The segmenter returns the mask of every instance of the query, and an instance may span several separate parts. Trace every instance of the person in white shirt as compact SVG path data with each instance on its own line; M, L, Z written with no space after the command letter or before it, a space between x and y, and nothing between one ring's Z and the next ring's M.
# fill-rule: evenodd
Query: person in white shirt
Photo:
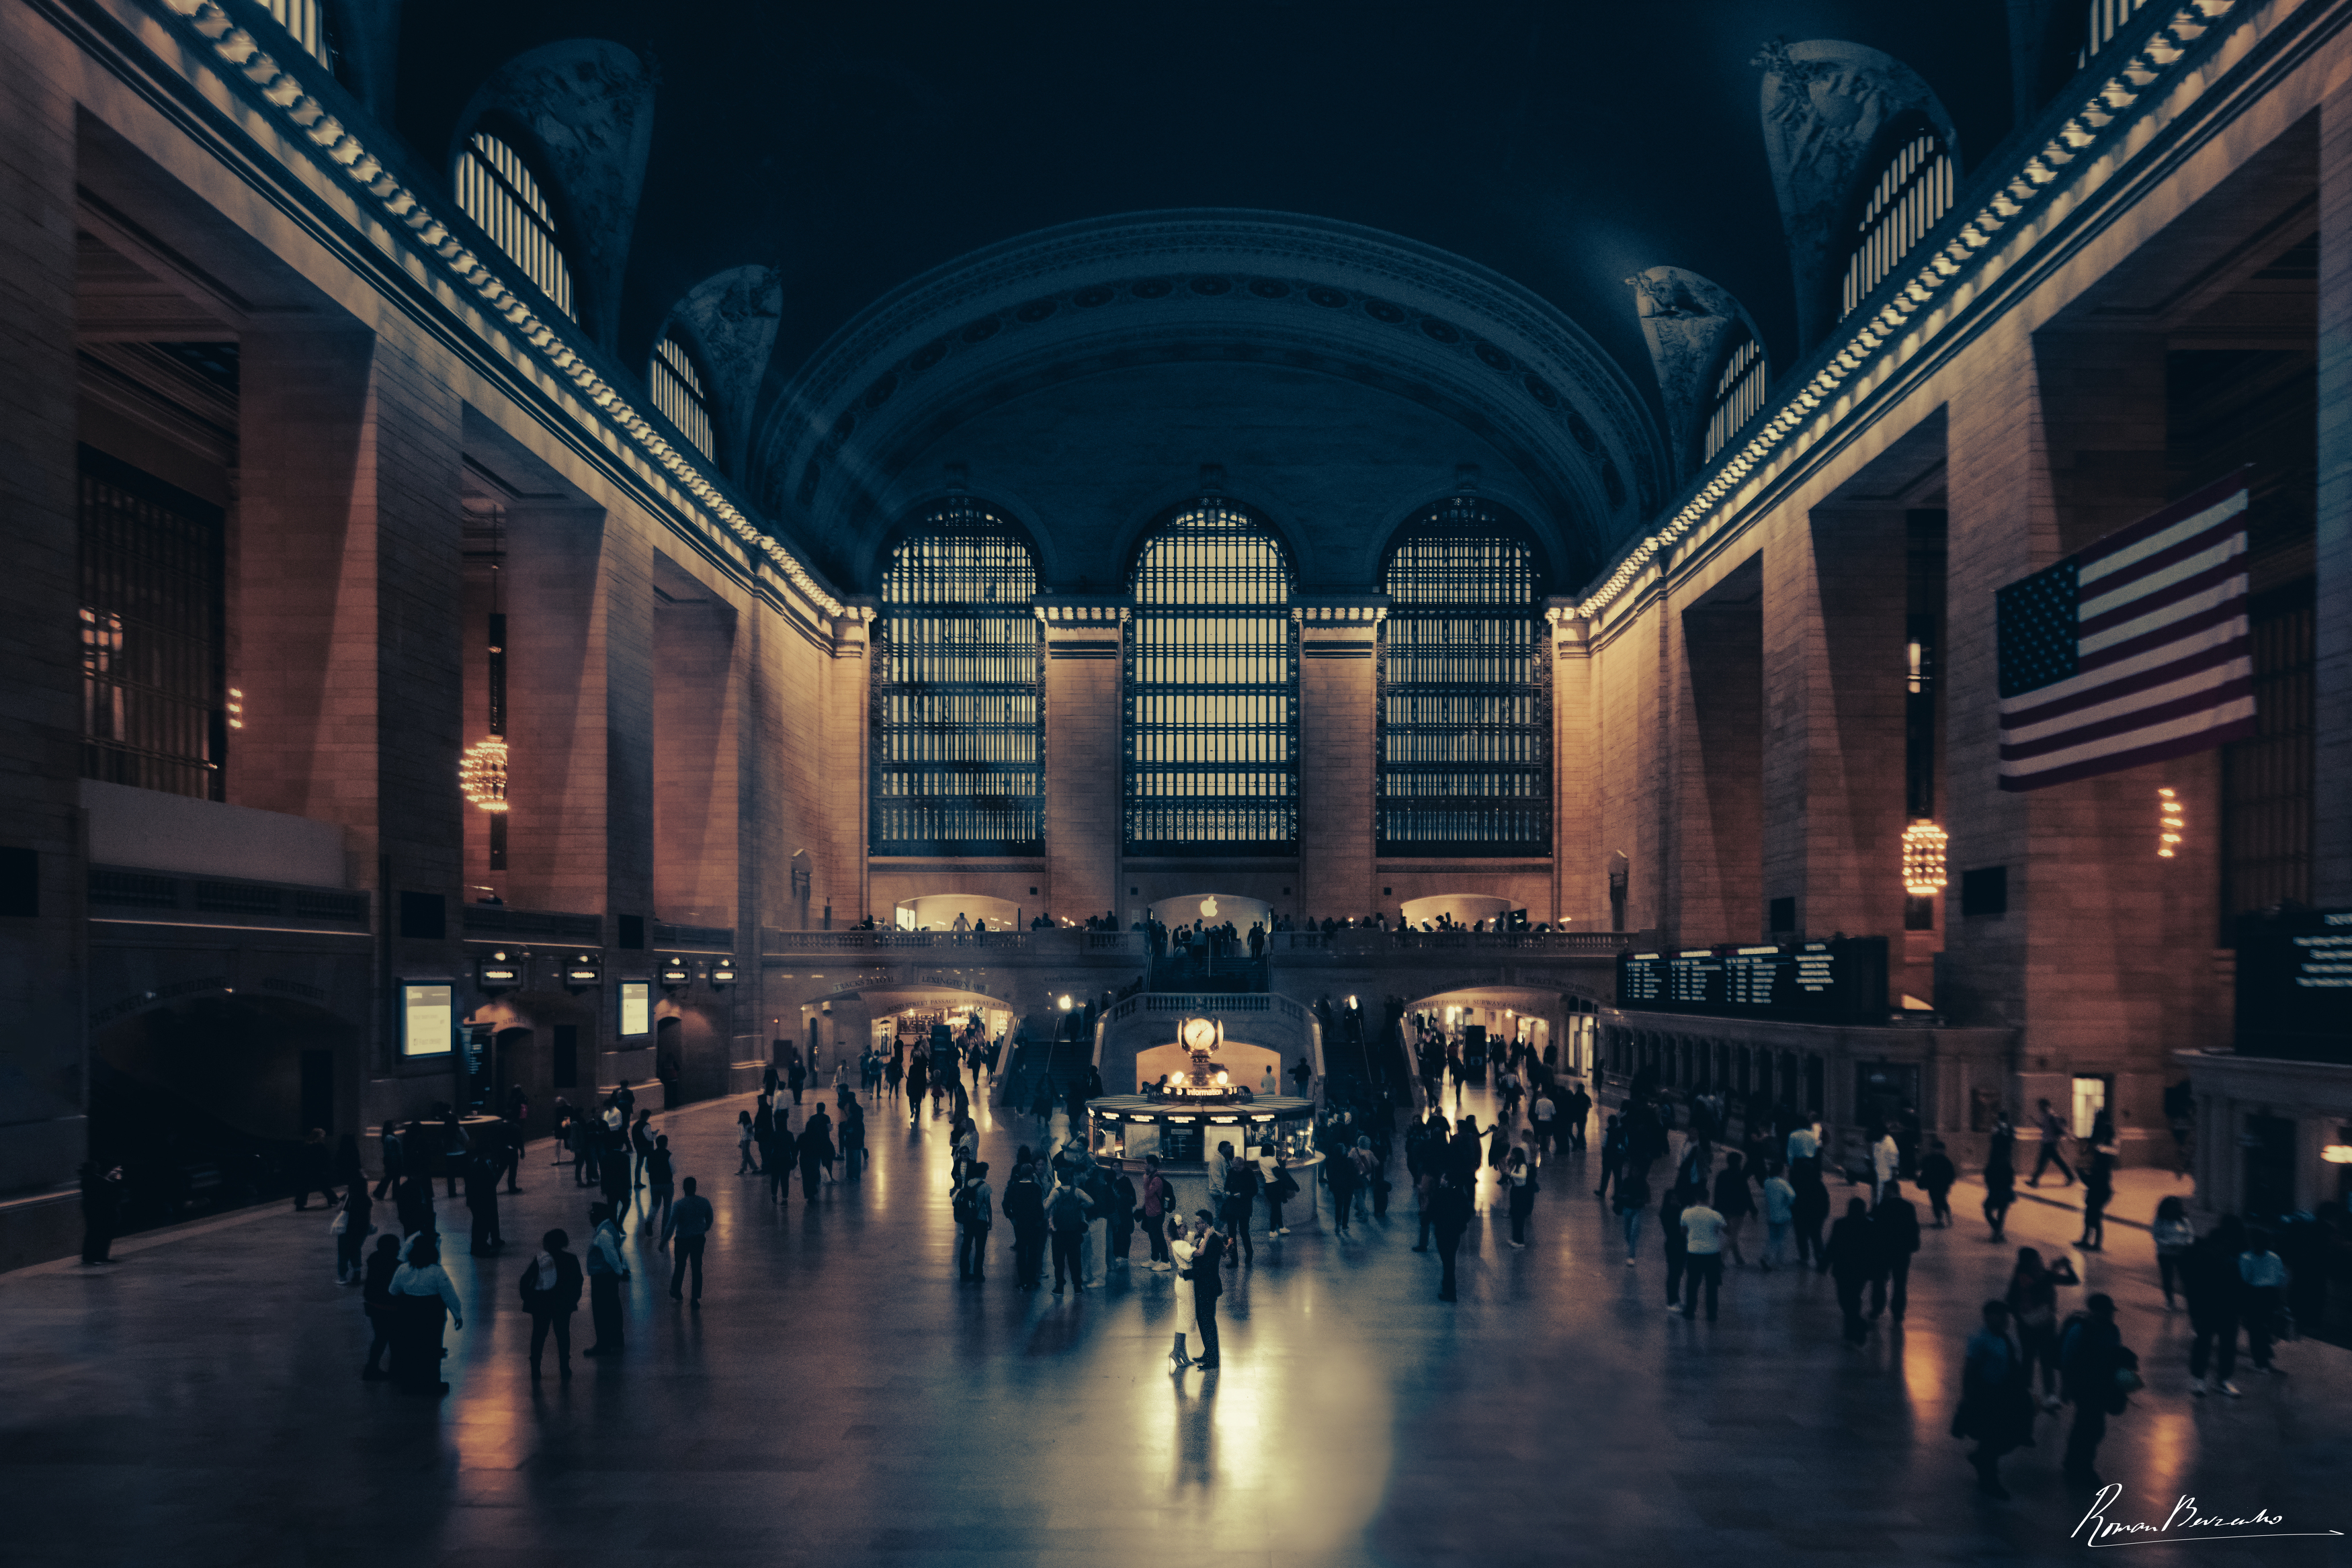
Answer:
M1707 1320L1716 1321L1723 1271L1721 1253L1726 1225L1725 1217L1701 1198L1682 1209L1680 1223L1685 1234L1686 1265L1684 1302L1680 1310L1685 1319L1694 1317L1704 1281Z
M1874 1176L1873 1200L1874 1204L1884 1199L1888 1184L1896 1177L1900 1162L1899 1147L1891 1132L1882 1127L1871 1149Z
M1534 1158L1539 1165L1549 1152L1555 1128L1557 1108L1547 1089L1539 1089L1530 1108L1530 1123L1533 1133Z
M1799 1167L1800 1162L1814 1159L1818 1154L1820 1140L1815 1127L1810 1124L1793 1129L1788 1136L1786 1143L1787 1158L1792 1171Z
M396 1313L392 1354L394 1377L403 1393L446 1394L450 1386L438 1379L444 1309L460 1331L463 1327L462 1303L453 1282L440 1264L437 1248L429 1237L422 1237L408 1249L408 1260L394 1274L389 1291Z
M630 1274L620 1251L620 1232L613 1222L611 1205L600 1202L591 1206L591 1217L595 1225L585 1264L590 1294L594 1341L583 1354L588 1357L621 1354L624 1335L619 1286Z
M1762 1199L1768 1237L1759 1268L1766 1272L1782 1260L1791 1226L1795 1195L1793 1186L1780 1169L1775 1166L1763 1186Z

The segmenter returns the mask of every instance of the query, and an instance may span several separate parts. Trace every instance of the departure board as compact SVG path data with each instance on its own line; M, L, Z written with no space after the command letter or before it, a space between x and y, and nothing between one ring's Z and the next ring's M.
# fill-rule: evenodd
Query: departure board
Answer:
M2236 1050L2240 1055L2352 1063L2352 910L2294 910L2245 915L2240 925L2236 970Z
M1618 965L1618 1006L1625 1009L1831 1023L1883 1023L1886 1010L1886 941L1882 936L1756 945L1730 945L1620 955Z

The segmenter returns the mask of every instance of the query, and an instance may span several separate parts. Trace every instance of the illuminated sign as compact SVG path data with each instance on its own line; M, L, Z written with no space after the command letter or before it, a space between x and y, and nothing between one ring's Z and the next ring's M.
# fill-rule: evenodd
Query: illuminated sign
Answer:
M666 987L674 988L690 985L692 977L691 970L683 964L672 963L664 966L659 972L660 982Z
M709 972L709 980L714 986L733 984L738 978L737 967L730 962L721 962L713 965Z
M651 1033L651 982L640 979L625 979L618 983L619 1018L618 1034L625 1038L643 1037Z
M456 1013L453 983L438 982L404 983L401 988L402 1007L401 1053L404 1059L450 1054L455 1049Z
M1625 954L1619 956L1617 1006L1630 1009L1837 1023L1883 1022L1886 1008L1885 940L1872 937L1760 945L1723 945L1714 947Z
M513 988L523 984L523 965L505 952L496 952L478 961L478 985L482 989Z

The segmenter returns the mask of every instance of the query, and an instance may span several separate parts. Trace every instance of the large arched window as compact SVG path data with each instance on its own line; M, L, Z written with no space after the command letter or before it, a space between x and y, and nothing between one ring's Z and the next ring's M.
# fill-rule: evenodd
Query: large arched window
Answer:
M1761 344L1743 329L1725 361L1713 390L1703 444L1702 461L1710 461L1763 406L1769 370Z
M908 528L889 553L874 632L871 852L878 855L1014 855L1041 853L1045 843L1039 635L1033 605L1037 582L1034 555L1020 529L973 501L958 497L932 508Z
M1383 587L1392 600L1382 637L1377 851L1381 856L1503 856L1549 853L1550 845L1549 684L1543 636L1541 567L1526 529L1501 509L1472 497L1454 497L1406 526L1391 549Z
M572 279L551 207L537 179L511 146L489 132L476 131L460 156L456 179L460 207L522 270L556 308L568 316L574 315Z
M1125 838L1129 852L1145 855L1294 854L1297 844L1297 631L1290 610L1291 575L1281 545L1259 520L1231 504L1211 497L1183 508L1160 525L1139 553L1131 582L1135 611L1125 657Z
M656 344L649 372L655 405L705 457L715 456L715 433L706 385L685 340L673 325Z
M1911 248L1935 227L1952 205L1955 181L1952 162L1941 136L1925 127L1896 146L1881 169L1863 205L1842 291L1840 318L1849 315L1895 270Z

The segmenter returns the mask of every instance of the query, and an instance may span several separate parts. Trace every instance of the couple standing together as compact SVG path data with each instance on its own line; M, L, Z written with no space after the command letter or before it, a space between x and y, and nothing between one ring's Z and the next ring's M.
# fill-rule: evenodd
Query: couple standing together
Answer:
M1180 1375L1190 1366L1210 1371L1220 1366L1220 1348L1216 1315L1217 1302L1223 1292L1222 1266L1230 1243L1208 1208L1201 1208L1188 1228L1173 1215L1165 1218L1169 1254L1173 1261L1178 1283L1178 1320L1170 1360L1171 1372ZM1202 1354L1196 1361L1187 1354L1187 1333L1197 1330Z

